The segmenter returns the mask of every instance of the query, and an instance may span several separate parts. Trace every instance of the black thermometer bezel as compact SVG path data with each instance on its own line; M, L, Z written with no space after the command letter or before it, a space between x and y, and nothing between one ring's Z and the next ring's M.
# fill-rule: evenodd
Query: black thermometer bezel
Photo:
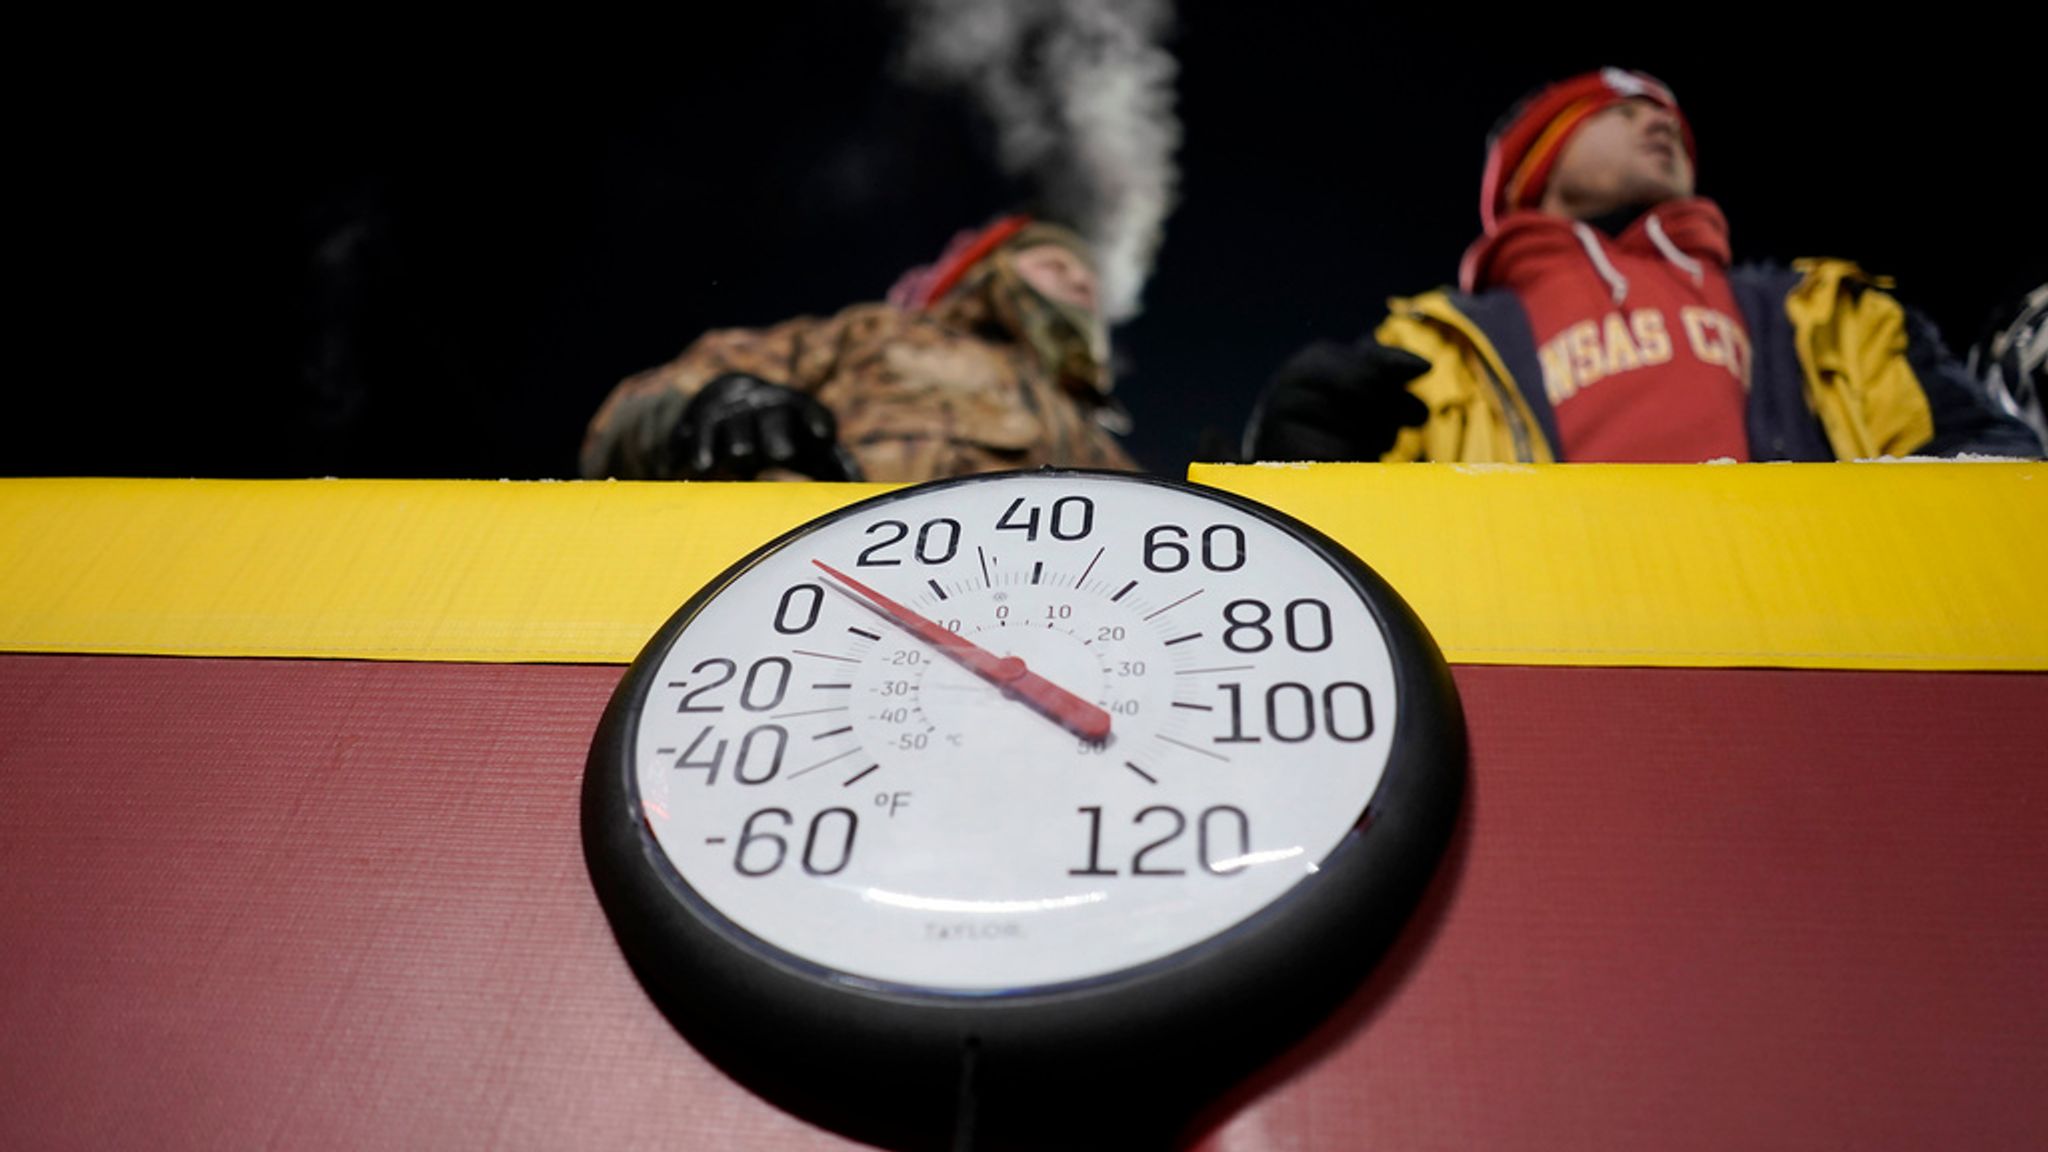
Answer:
M1127 473L1048 469L974 476L909 486L848 505L784 534L737 562L685 603L644 646L614 691L592 744L582 794L582 839L593 885L629 966L654 1002L695 1047L757 1093L797 1115L851 1136L891 1147L958 1147L967 1133L981 1147L1125 1147L1163 1142L1186 1116L1297 1041L1363 980L1409 917L1451 836L1463 789L1467 740L1458 695L1441 652L1405 601L1371 568L1321 532L1274 509L1214 488ZM1298 540L1342 575L1376 620L1392 662L1397 700L1388 764L1356 824L1316 870L1257 912L1195 946L1106 976L991 994L891 984L849 975L767 943L725 917L680 877L642 818L634 738L662 661L700 610L756 564L828 524L939 490L1020 479L1056 484L1074 478L1160 486L1263 520Z

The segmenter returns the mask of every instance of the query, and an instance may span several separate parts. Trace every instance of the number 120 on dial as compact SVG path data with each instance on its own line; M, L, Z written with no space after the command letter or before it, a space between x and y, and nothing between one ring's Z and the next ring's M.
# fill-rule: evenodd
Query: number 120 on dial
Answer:
M639 813L673 874L738 929L798 963L873 984L974 995L1086 982L1155 962L1230 932L1309 878L1365 818L1387 764L1402 703L1371 575L1329 541L1255 505L1186 485L1112 473L1015 473L909 489L837 512L787 536L688 605L649 649L659 654L629 740Z

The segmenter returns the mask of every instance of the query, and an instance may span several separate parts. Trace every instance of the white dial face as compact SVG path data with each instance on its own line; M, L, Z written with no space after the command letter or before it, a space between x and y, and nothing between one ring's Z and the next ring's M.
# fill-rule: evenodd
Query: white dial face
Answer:
M1324 556L1269 521L1184 489L1115 476L1021 474L909 493L831 521L760 560L710 600L674 641L647 693L634 742L637 785L646 823L677 872L727 919L790 954L861 979L964 993L992 993L1096 978L1178 952L1230 929L1312 874L1359 820L1387 764L1397 705L1390 651L1358 589Z

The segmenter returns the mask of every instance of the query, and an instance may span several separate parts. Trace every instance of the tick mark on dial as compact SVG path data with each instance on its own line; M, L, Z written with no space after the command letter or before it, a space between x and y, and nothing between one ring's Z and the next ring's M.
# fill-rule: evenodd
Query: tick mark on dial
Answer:
M1157 785L1158 780L1135 763L1130 761L1125 761L1124 766L1138 775L1149 783Z
M1143 617L1143 620L1148 621L1202 594L1206 589L1198 589L1167 605Z
M833 762L855 754L860 749L856 746L817 763L791 773L789 779L798 778Z
M1119 601L1127 594L1136 587L1138 582L1136 580L1132 580L1126 584L1116 593L1111 598L1112 603Z
M1076 587L1081 586L1086 580L1089 574L1105 552L1107 548L1100 548L1075 582Z
M1222 762L1229 762L1229 757L1214 752L1173 738L1162 734L1154 734L1162 741Z
M838 706L794 712L776 713L771 718L777 720L782 720L807 717L834 712L846 711L848 706Z

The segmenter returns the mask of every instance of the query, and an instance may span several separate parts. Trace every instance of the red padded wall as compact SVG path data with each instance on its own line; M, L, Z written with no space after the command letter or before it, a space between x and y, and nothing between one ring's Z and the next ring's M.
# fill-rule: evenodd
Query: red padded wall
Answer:
M2027 1148L2048 1128L2048 872L2048 675L1458 668L1474 748L1469 802L1444 870L1395 953L1337 1020L1214 1112L1188 1140L1218 1152L1338 1148ZM0 1148L831 1148L847 1143L769 1108L702 1062L647 1002L618 954L584 872L576 819L583 753L620 668L0 655Z

